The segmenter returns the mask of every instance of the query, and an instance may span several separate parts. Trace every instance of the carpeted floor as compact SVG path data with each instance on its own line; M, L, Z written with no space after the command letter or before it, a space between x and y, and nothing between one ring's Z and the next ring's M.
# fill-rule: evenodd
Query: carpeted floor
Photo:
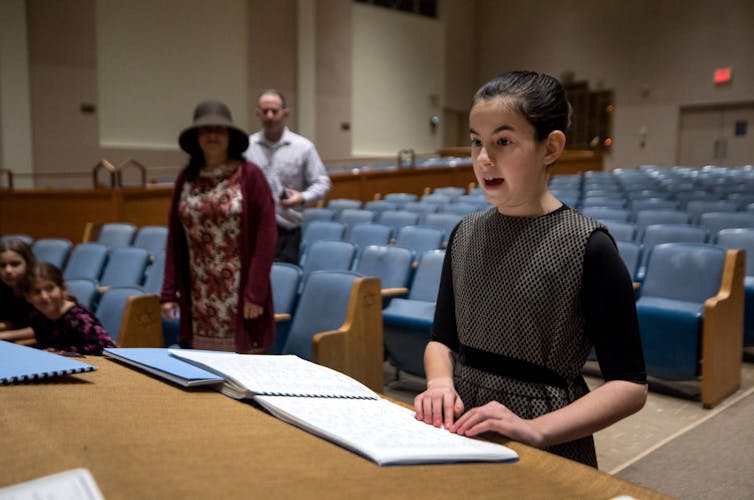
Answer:
M699 499L722 498L728 500L754 498L754 413L754 388L740 395L738 400L733 402L719 412L712 412L709 416L617 473L617 477L684 499Z

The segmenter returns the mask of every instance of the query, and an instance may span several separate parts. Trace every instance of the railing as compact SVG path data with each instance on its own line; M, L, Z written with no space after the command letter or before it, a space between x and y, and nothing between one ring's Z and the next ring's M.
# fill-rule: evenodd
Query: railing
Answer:
M103 170L108 171L110 178L110 188L119 188L123 187L123 172L129 168L133 167L139 170L141 181L139 186L144 187L147 182L146 167L137 161L132 159L127 160L116 166L105 159L101 159L92 169L92 180L94 188L109 187L99 184L99 173Z
M397 164L398 168L412 167L416 165L416 155L413 149L403 149L398 152L397 157Z
M12 190L13 188L13 173L11 170L7 169L0 169L0 175L4 175L6 179L5 186L8 189Z

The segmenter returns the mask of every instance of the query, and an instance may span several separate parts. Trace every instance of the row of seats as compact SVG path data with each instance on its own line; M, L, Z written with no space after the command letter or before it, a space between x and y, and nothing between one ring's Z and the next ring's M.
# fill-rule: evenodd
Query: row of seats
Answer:
M706 228L682 224L655 224L647 227L641 240L631 240L617 228L608 222L607 226L622 251L629 252L633 256L639 256L636 260L632 258L627 262L627 266L635 281L641 282L649 256L656 245L663 243L678 242L701 243L712 243L728 247L749 248L749 239L754 230L754 225L741 227L735 224L719 230L711 238Z
M318 259L325 259L331 261L342 258L342 265L347 268L358 263L365 248L371 245L390 245L408 250L414 253L415 263L424 251L443 248L448 234L460 219L447 221L447 229L428 226L408 225L401 227L395 232L391 226L379 223L358 223L349 230L344 224L332 221L314 221L304 229L300 250L299 265L305 268L318 267ZM327 250L314 244L321 241L341 242L341 245L330 245L328 248L339 255L327 255Z
M422 358L424 347L429 339L445 250L432 250L423 253L415 271L411 270L412 255L408 250L397 247L373 245L366 248L358 265L351 270L343 269L335 260L332 266L307 272L294 264L273 263L271 278L276 316L278 320L275 353L292 353L291 340L304 325L297 324L295 319L307 293L318 293L306 291L316 288L312 280L324 272L350 273L356 276L379 278L383 297L384 349L389 360L397 369L420 376L424 375ZM323 302L318 314L330 308L330 304ZM336 242L321 241L316 244L329 245ZM284 321L292 316L295 320L289 325ZM301 351L295 353L301 355Z
M646 228L651 225L660 224L681 224L700 228L707 234L710 241L714 243L716 235L721 229L737 227L754 227L754 211L748 212L730 212L716 211L700 213L697 218L693 218L687 212L669 209L648 209L639 211L636 218L632 221L615 213L618 209L604 209L600 207L592 209L581 209L583 213L602 222L611 228L611 232L615 233L617 238L629 241L634 240L643 241Z
M108 253L119 248L135 248L145 250L150 259L165 251L167 240L167 226L144 226L138 229L134 224L122 223L109 223L101 225L93 240L84 239L84 243L94 243L104 246ZM62 270L66 268L70 256L74 248L74 244L71 240L63 238L44 238L34 239L26 234L8 234L0 237L0 241L8 239L20 239L31 246L36 258L41 261L51 263ZM90 234L90 230L84 232Z
M598 206L617 208L630 208L637 202L668 202L672 208L685 209L692 201L721 201L730 203L738 210L743 210L754 201L754 168L750 166L737 168L717 167L709 167L701 168L644 166L638 169L618 169L611 172L587 172L578 175L558 176L552 179L550 183L551 190L566 203L577 208L587 208Z

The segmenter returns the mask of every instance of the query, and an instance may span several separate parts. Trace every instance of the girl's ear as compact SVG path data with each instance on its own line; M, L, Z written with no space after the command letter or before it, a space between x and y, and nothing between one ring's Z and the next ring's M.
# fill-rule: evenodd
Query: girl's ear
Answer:
M564 150L566 139L565 135L561 130L556 130L549 133L545 141L545 148L544 164L548 167L555 163L559 158Z

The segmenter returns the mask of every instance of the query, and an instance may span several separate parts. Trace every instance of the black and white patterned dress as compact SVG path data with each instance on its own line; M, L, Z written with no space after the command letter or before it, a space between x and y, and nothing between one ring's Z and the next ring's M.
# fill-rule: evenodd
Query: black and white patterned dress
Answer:
M458 354L454 376L455 386L467 410L497 400L522 418L531 419L564 407L589 392L581 373L594 341L607 360L607 376L643 382L645 377L630 280L614 245L599 223L566 206L540 217L505 217L494 208L467 216L456 228L449 244L438 300L433 339L447 345ZM614 276L618 276L620 296L607 310L620 312L624 326L613 330L593 321L589 325L599 326L600 333L588 333L583 292L585 256L592 237L598 234L603 240L602 248L607 248ZM589 437L550 447L547 451L597 467L593 437ZM627 338L631 348L627 353L613 352L614 335ZM626 366L616 366L612 361L625 355L630 359ZM626 344L623 338L615 346Z

